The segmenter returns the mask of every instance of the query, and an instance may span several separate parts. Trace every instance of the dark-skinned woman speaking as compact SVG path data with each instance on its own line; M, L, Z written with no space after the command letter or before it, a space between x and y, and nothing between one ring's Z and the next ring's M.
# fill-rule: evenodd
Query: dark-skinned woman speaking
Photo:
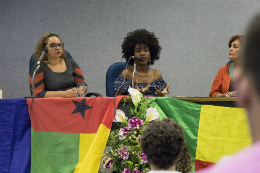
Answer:
M128 33L124 40L122 44L122 50L123 56L130 65L128 68L124 69L120 75L115 81L114 87L116 95L129 95L128 91L129 87L133 87L140 91L143 95L150 96L163 96L170 93L168 89L169 85L163 80L161 72L155 69L152 69L151 66L154 62L160 58L160 54L161 48L159 44L158 38L153 33L148 31L144 29L139 29ZM132 57L137 57L141 57L140 59L135 61ZM136 68L133 66L136 61ZM134 86L132 86L132 81L134 81ZM133 76L134 70L135 72Z

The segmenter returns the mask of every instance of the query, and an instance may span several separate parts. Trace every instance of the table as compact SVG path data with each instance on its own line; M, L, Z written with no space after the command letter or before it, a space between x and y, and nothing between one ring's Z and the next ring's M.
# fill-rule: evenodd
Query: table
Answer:
M22 172L30 172L31 161L30 158L30 143L31 129L30 124L31 124L28 111L28 106L25 99L0 99L0 132L1 136L0 141L0 170L5 173ZM207 120L203 122L210 122L213 127L214 124L214 133L219 134L219 132L223 133L223 128L221 125L233 117L236 121L232 122L232 125L228 127L229 130L236 131L237 127L243 132L240 136L243 134L246 141L242 141L239 143L244 145L236 148L242 148L250 144L248 129L246 125L246 120L245 115L241 115L238 120L237 110L242 108L230 108L234 106L235 98L200 98L183 97L181 98L157 98L155 99L160 100L163 105L166 105L166 109L174 104L175 109L172 115L173 117L181 113L179 120L184 122L184 129L193 133L190 145L195 147L193 154L195 158L196 149L199 144L197 142L198 131L199 125L202 125L200 114L197 117L192 114L187 114L192 107L198 108L203 107L199 104L192 104L195 103L202 103L207 109L210 108L209 104L214 105L216 110L220 109L226 110L228 110L228 114L231 117L225 117L221 112L213 116L203 118L211 118ZM123 105L125 101L121 100L119 104L118 108L128 110ZM57 105L61 105L65 99L60 98L55 101ZM126 104L131 104L131 99L126 99ZM197 126L197 131L193 129L194 125ZM6 153L10 154L6 157L2 157ZM209 128L205 133L211 133ZM228 145L228 139L227 137L225 145ZM190 123L192 119L193 125L192 127ZM212 162L214 162L217 158L216 156ZM203 146L212 144L206 143ZM163 110L163 112L167 112L169 110ZM107 98L98 98L102 100ZM72 101L73 99L66 99ZM217 107L219 106L226 106L224 107ZM72 112L75 108L72 108ZM205 147L201 148L205 150ZM224 147L222 146L217 148ZM178 108L182 107L182 109Z
M219 106L232 107L236 107L235 103L236 99L235 97L173 97L173 98L186 101L195 103L203 105L210 105Z

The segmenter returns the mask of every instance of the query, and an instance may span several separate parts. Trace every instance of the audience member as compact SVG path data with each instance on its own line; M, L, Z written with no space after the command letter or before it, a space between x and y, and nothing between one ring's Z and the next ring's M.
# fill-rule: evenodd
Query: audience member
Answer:
M178 124L172 119L167 118L162 120L155 120L148 124L144 130L141 135L141 147L143 151L147 157L148 162L151 167L151 171L148 173L163 172L170 172L174 173L183 172L187 172L191 171L192 166L191 165L191 158L187 147L185 141L183 132L182 127Z

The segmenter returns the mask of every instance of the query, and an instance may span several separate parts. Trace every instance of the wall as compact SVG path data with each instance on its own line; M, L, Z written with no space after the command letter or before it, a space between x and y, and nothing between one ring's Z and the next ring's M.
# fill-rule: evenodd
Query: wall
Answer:
M232 35L243 34L248 21L259 7L258 0L187 0L90 0L86 1L62 0L22 0L0 0L0 7L0 87L3 91L3 98L20 98L30 95L28 77L29 60L41 36L50 31L58 33L65 44L65 49L69 51L82 70L88 86L89 92L97 92L105 97L105 78L108 67L115 62L121 61L121 44L127 33L139 28L144 28L155 33L158 37L162 47L161 58L153 67L161 71L165 80L170 83L170 96L196 96L207 97L211 88L212 83L220 67L228 63L228 40Z

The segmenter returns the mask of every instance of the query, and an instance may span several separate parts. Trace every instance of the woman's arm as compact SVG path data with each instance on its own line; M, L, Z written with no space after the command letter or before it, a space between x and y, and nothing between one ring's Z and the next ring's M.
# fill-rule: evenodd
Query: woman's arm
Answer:
M29 79L31 95L32 96L34 95L38 97L44 97L44 96L47 91L45 90L44 77L44 73L41 67L38 69L34 77L34 85L32 80L34 72L37 66L37 64L35 64L32 69L29 75ZM33 88L33 84L34 86L34 91Z
M164 97L164 95L168 94L171 92L167 89L169 88L169 84L168 82L166 86L166 83L163 79L163 86L165 86L165 88L159 89L155 88L157 93L157 96L161 96ZM155 78L155 79L159 79L162 78L162 74L159 70L155 70L154 74Z
M131 81L127 78L131 77L131 73L129 69L127 69L129 68L125 69L121 72L120 76L115 79L114 83L114 87L113 87L115 91L115 96L122 95L130 95L127 93L127 89L129 88Z
M159 90L156 88L155 88L157 92L158 96L163 96L163 98L165 94L169 94L171 92L167 89L169 88L169 83L167 83L167 85L164 90Z
M219 97L224 95L221 93L221 88L223 80L223 76L222 71L223 71L221 67L217 74L215 78L214 77L214 82L213 82L209 96L212 97Z
M47 91L45 95L44 94L44 98L53 97L59 97L70 98L75 97L77 96L77 92L76 88L71 88L73 89L69 89L64 91Z
M74 74L74 83L83 83L85 84L84 91L85 95L87 92L87 85L84 79L83 74L81 70L77 64L73 59L71 59L73 66L74 72L73 76Z

